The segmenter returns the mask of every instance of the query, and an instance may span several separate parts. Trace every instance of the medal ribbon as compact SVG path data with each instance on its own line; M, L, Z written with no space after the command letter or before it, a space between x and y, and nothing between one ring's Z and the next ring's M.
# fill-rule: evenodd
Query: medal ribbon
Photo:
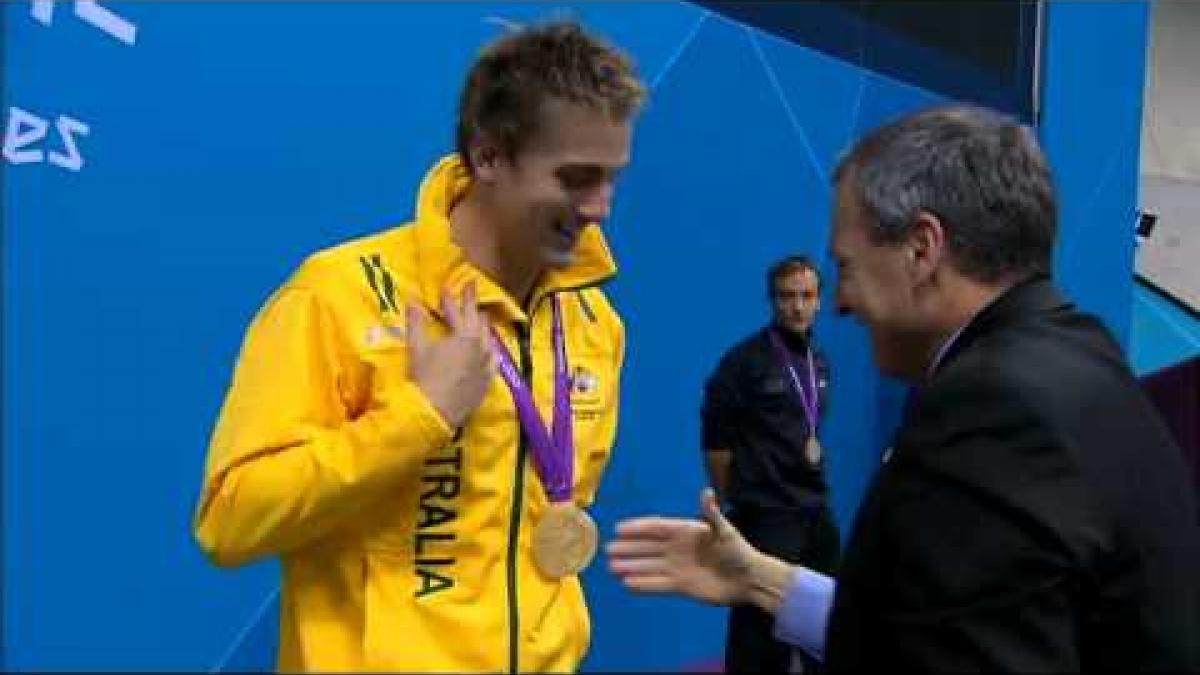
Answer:
M560 306L556 295L552 299L555 394L552 427L549 431L536 406L530 386L522 378L513 358L498 335L492 330L492 340L500 372L512 395L520 423L526 434L532 450L536 469L551 503L570 501L573 486L574 448L570 394L572 383L569 374Z
M816 437L819 414L819 398L816 380L816 373L811 346L807 347L807 367L811 389L811 394L806 391L798 374L793 358L777 331L773 329L769 331L770 340L782 365L789 375L792 387L799 399L807 421L810 436Z

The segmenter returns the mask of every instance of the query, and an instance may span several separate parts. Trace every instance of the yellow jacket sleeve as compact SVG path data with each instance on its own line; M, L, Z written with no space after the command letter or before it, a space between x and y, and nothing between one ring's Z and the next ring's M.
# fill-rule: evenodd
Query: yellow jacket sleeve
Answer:
M350 419L341 391L349 366L334 316L314 291L293 286L282 288L262 309L248 330L229 390L212 437L195 522L195 534L201 547L217 565L238 565L263 556L285 553L310 543L338 528L393 487L398 479L416 470L426 456L450 441L452 431L416 384L404 378L368 410Z

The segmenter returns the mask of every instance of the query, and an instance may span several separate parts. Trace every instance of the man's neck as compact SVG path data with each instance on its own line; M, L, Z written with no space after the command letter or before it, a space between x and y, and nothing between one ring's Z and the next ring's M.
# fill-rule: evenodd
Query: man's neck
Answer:
M961 279L955 284L954 290L941 303L941 308L935 318L924 353L922 372L924 376L930 375L939 364L961 333L975 317L1011 287L1013 283L1007 282L988 284Z
M787 328L777 321L773 319L769 327L778 333L782 338L786 344L794 349L802 349L807 346L809 338L809 331L797 332Z
M500 234L503 230L489 213L485 197L473 187L450 211L451 234L454 241L463 251L467 260L500 286L522 307L526 305L542 271L541 267L531 256L531 251L514 250L506 246Z

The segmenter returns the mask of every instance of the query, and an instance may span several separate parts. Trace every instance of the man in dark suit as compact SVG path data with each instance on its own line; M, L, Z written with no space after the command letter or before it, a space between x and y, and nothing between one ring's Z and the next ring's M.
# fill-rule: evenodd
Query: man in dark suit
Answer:
M925 111L885 126L862 139L836 171L838 201L832 246L839 266L838 306L867 325L880 370L915 382L916 395L888 456L861 506L836 580L759 553L723 518L707 490L702 504L706 522L654 517L624 521L609 548L611 566L634 591L677 592L718 604L753 602L776 615L775 634L821 659L828 671L1200 671L1200 528L1181 453L1141 392L1115 341L1097 320L1076 310L1049 281L1057 211L1048 166L1030 130L992 112L956 105Z

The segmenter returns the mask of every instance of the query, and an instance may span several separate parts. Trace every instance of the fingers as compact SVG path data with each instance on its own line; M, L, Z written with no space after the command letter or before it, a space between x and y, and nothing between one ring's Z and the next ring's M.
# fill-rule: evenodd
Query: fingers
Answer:
M610 571L621 579L628 588L636 592L657 593L667 593L678 592L679 582L669 561L661 555L662 544L652 542L616 540L607 547Z
M607 554L613 558L633 558L655 556L660 556L665 553L666 543L660 540L630 539L617 539L610 542L606 547Z
M495 374L498 369L493 350L493 337L488 325L485 313L479 309L477 283L471 281L464 285L461 295L457 298L447 289L443 290L440 301L441 312L452 336L462 339L476 339L476 368L481 366L489 373ZM424 321L424 309L410 304L407 308L408 321L416 334L409 339L418 349L428 344Z
M702 492L701 501L701 510L703 518L712 528L717 535L722 537L735 535L736 531L721 512L714 492L711 488L707 488Z
M483 313L479 310L477 283L471 280L463 288L461 296L456 300L448 290L443 291L441 302L442 311L452 332L468 336L487 337L487 323ZM485 338L482 345L488 346L488 342Z
M484 367L489 374L494 375L498 372L498 366L495 353L492 349L489 336L481 336L481 345L480 347L484 354L485 363Z
M622 581L629 590L641 593L678 593L679 589L677 581L672 576L649 574L651 575L634 575L623 577Z
M408 303L406 309L407 337L410 349L418 352L422 350L426 344L424 328L424 310L418 306Z
M631 575L640 576L652 575L663 576L672 576L672 565L663 557L619 557L609 559L609 567L616 574L620 576L627 576Z
M448 324L453 332L457 332L461 330L462 322L461 310L458 304L448 290L443 290L441 298L441 308Z
M617 524L616 531L620 538L668 539L686 535L698 529L705 529L704 525L697 520L648 516L624 520Z
M460 316L461 317L463 329L469 334L474 335L479 333L482 326L482 321L477 304L477 293L476 282L470 281L465 288L462 297L462 308Z

